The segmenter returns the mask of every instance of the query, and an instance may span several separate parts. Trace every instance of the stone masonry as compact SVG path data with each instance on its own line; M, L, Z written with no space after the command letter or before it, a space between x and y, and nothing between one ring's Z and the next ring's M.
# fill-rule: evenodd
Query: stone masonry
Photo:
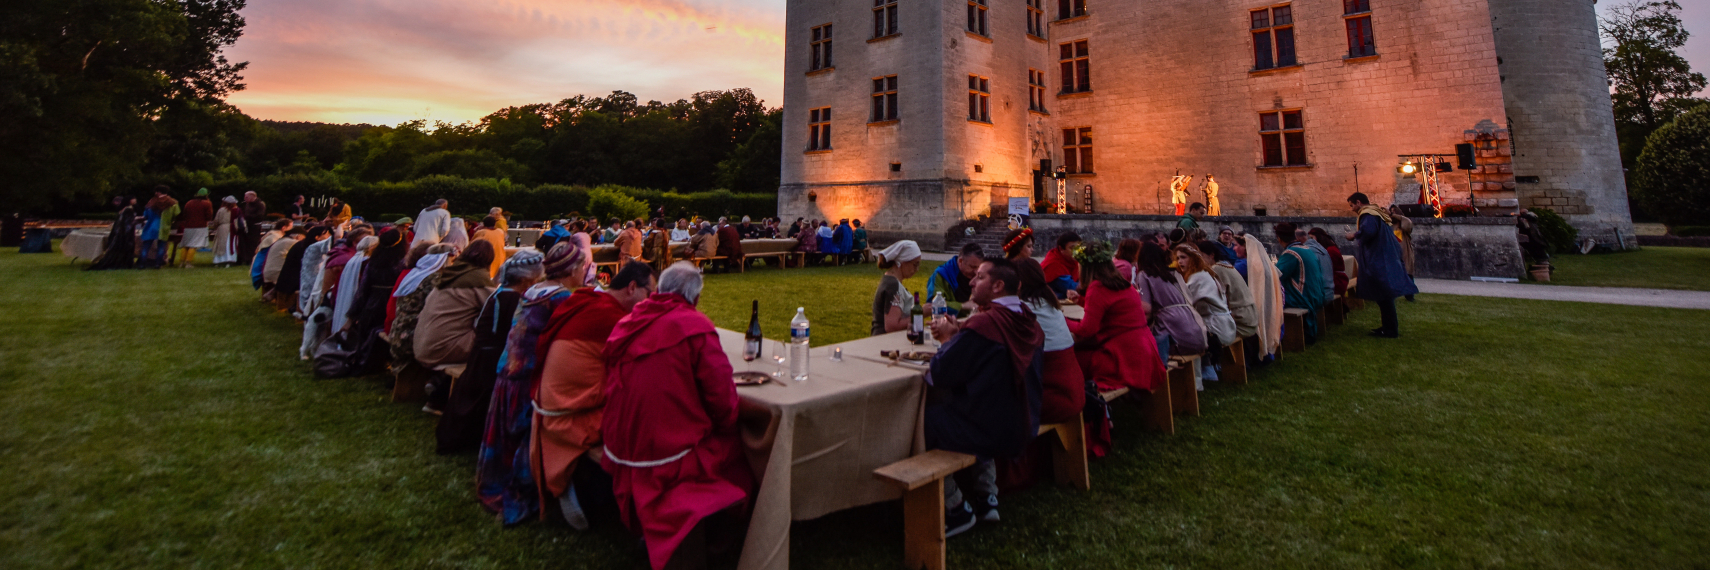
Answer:
M1024 2L989 0L986 35L966 30L968 2L899 0L899 33L873 38L874 1L792 0L788 3L783 166L779 208L781 218L861 218L879 242L905 237L943 248L943 229L965 219L999 212L1010 197L1034 197L1041 184L1041 161L1063 164L1062 129L1091 127L1095 172L1071 175L1069 203L1081 204L1080 187L1092 185L1095 212L1152 216L1170 211L1167 182L1174 173L1195 175L1193 201L1205 200L1199 189L1205 173L1217 176L1225 215L1344 216L1348 194L1362 190L1379 203L1416 201L1419 182L1396 171L1402 155L1452 155L1457 142L1477 145L1480 168L1441 173L1444 203L1475 203L1486 216L1512 212L1515 206L1547 206L1587 227L1619 227L1628 218L1608 99L1603 83L1590 0L1369 0L1377 55L1349 58L1343 0L1302 0L1267 5L1243 0L1086 1L1086 15L1056 21L1058 2L1046 0L1044 36L1027 33ZM1291 9L1298 65L1255 71L1251 11L1285 5ZM1259 132L1261 112L1300 111L1304 129L1307 165L1266 168ZM1061 44L1088 41L1091 92L1063 93L1058 57ZM897 75L899 120L871 121L872 79ZM809 30L834 23L834 67L809 71ZM809 109L833 108L831 149L809 150ZM990 123L968 119L969 75L990 82ZM1028 77L1042 71L1047 91L1043 110L1030 110Z

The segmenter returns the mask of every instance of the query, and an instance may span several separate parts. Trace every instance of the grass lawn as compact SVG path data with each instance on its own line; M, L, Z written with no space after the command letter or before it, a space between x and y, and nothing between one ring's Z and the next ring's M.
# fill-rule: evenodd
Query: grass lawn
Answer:
M1646 247L1638 251L1608 254L1586 255L1567 254L1554 256L1552 260L1556 267L1551 284L1577 286L1626 287L1710 291L1710 248L1668 247Z
M1710 403L1710 312L1427 295L1402 307L1403 341L1361 337L1378 319L1373 309L1359 313L1310 351L1256 372L1254 385L1208 389L1202 417L1182 420L1174 437L1139 433L1134 409L1119 404L1115 454L1093 462L1091 492L1046 486L1004 497L1004 523L981 526L949 543L954 568L1281 567L1702 567L1710 564ZM0 252L0 417L0 568L144 567L637 568L646 564L634 541L609 526L586 535L543 523L502 530L473 500L473 457L434 455L431 418L412 406L390 404L379 379L314 380L293 352L300 332L288 318L268 314L239 270L79 272L58 255L23 255ZM710 276L704 305L726 328L744 325L750 300L759 298L768 335L779 336L795 306L807 306L819 344L861 336L877 270L857 267ZM897 568L901 557L900 510L893 503L849 511L795 525L792 553L795 568Z

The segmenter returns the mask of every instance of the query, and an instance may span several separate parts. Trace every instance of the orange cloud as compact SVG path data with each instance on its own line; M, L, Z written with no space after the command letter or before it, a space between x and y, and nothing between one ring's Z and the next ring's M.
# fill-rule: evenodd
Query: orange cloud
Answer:
M466 0L302 0L289 3L252 4L243 12L249 22L244 39L227 51L231 60L252 62L245 79L250 88L231 96L231 102L259 118L390 124L418 118L456 122L473 120L504 106L553 101L578 94L601 95L622 88L643 99L674 100L702 90L749 87L774 105L781 101L783 7L781 0L756 4L729 0L515 0L501 3Z

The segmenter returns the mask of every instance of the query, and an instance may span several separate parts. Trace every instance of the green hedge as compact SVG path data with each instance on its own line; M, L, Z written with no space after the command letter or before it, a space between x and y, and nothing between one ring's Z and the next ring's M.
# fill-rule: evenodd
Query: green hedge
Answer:
M593 188L547 184L529 187L502 179L469 179L444 175L429 176L405 182L385 182L370 184L345 179L330 173L291 174L222 181L208 186L216 198L227 195L240 196L247 191L255 191L273 212L280 212L299 195L310 197L337 197L351 204L354 214L375 219L395 219L389 214L403 212L411 217L440 197L449 200L453 212L474 215L495 206L502 207L517 219L540 220L571 215L590 215L590 193L595 190L612 191L640 201L647 216L663 207L667 216L673 218L697 215L704 217L733 216L776 217L776 197L772 194L738 194L723 190L687 194L610 185Z
M1530 210L1539 217L1539 228L1545 239L1547 246L1552 253L1572 253L1578 251L1577 243L1578 231L1563 218L1552 210L1547 208L1534 208Z

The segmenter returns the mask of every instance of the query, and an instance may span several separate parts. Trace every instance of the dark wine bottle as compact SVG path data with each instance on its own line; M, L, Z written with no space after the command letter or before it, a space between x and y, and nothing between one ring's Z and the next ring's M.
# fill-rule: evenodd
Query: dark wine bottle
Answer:
M913 306L911 310L911 319L908 337L912 344L921 345L925 343L924 319L923 307L920 302L918 293L913 293Z
M758 301L754 299L752 307L750 321L745 336L743 357L745 361L752 361L760 357L763 338L758 317Z

